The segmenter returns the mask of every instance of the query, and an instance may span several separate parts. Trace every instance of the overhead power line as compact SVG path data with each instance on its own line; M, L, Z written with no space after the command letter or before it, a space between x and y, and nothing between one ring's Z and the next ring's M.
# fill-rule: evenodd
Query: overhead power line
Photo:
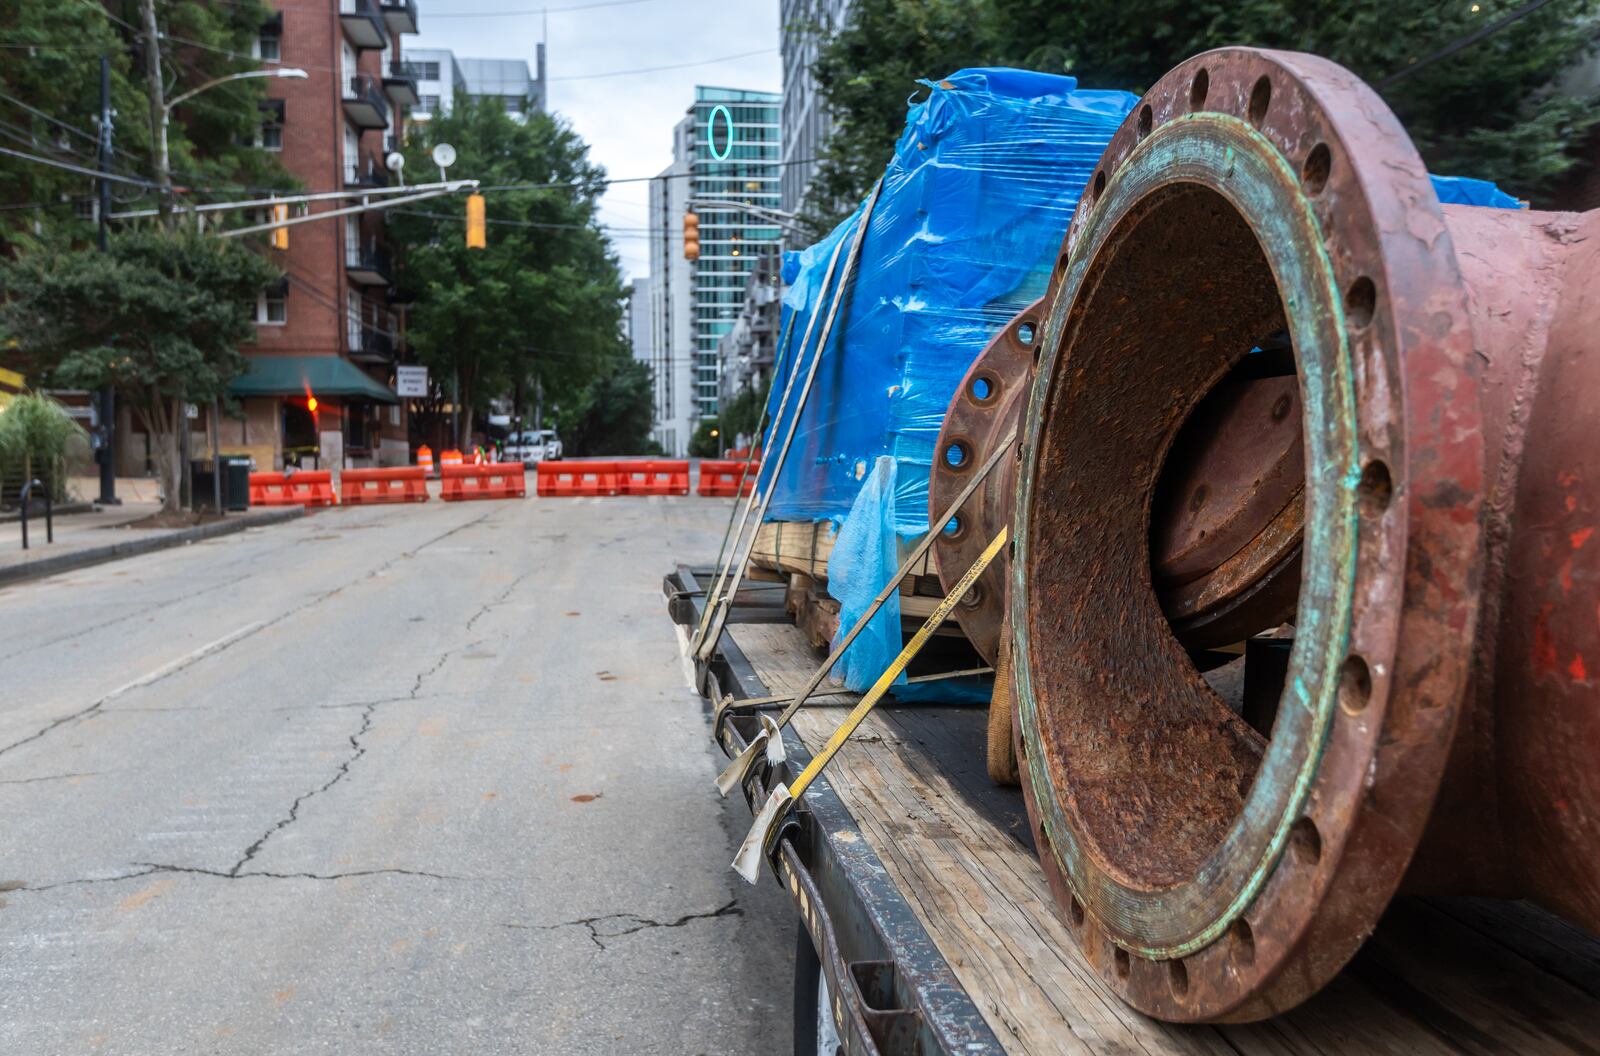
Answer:
M127 177L108 172L103 172L57 160L38 156L0 146L0 153L36 163L96 178L158 190L161 186L151 181Z
M1374 87L1381 90L1441 60L1449 57L1528 16L1548 4L1551 0L1530 0L1530 2L1495 21L1459 38L1377 82Z
M513 10L442 13L429 12L428 20L458 18L492 18L543 15L610 7L635 5L653 0L598 0L596 2L540 8Z
M665 65L586 74L570 75L547 78L552 81L571 81L596 79L643 74L715 64L760 55L777 53L779 48L766 48L709 59Z

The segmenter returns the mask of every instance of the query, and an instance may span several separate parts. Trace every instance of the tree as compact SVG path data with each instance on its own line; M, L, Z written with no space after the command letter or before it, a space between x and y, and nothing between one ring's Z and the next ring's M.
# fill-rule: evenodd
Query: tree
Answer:
M446 141L457 149L456 172L474 177L487 186L488 247L465 249L464 210L458 199L420 210L397 210L389 215L396 243L406 246L400 282L414 298L407 338L438 384L447 387L456 378L460 405L469 412L482 411L490 398L525 393L537 382L553 403L575 414L590 383L614 374L624 291L617 262L596 220L597 200L604 187L604 171L588 160L587 146L564 121L533 111L522 123L508 115L499 99L477 100L458 94L450 114L438 114L407 143L407 171L428 171L432 145ZM471 413L462 415L457 445L467 442Z
M718 458L723 451L721 424L719 418L713 417L699 422L688 443L687 450L690 457L709 458Z
M1054 59L1089 87L1120 87L1142 92L1179 60L1215 46L1241 44L1314 53L1340 63L1374 85L1522 6L1525 0L1482 0L1478 3L1441 4L1428 0L1257 0L1248 2L1159 0L1138 5L1101 0L1062 5L1042 0L994 0L999 24L1010 30L1002 48L1016 61L1047 68ZM1379 87L1434 173L1492 179L1513 194L1538 200L1575 162L1584 132L1600 120L1595 98L1578 98L1563 90L1560 80L1596 47L1596 0L1557 0L1457 52ZM1039 45L1040 40L1065 42L1059 46Z
M619 349L573 400L563 407L559 416L561 433L567 454L583 456L593 455L660 454L660 447L650 436L655 418L650 368Z
M838 133L829 142L810 198L811 208L828 216L842 215L876 180L904 123L903 101L921 79L940 77L964 65L1012 65L1074 74L1083 86L1143 92L1174 64L1209 48L1239 44L1312 52L1342 63L1374 84L1522 5L1520 0L1441 5L1428 0L1187 0L1082 0L1068 5L1051 0L856 0L849 25L823 45L815 71L824 100L835 113ZM1557 0L1497 32L1380 89L1434 172L1486 178L1537 204L1576 159L1587 131L1600 119L1594 100L1576 97L1562 88L1562 78L1595 47L1596 0Z
M59 385L86 388L114 385L150 435L163 488L165 514L178 509L178 438L186 401L205 403L220 396L245 363L237 347L255 334L252 308L259 293L279 275L271 263L241 244L191 233L129 231L114 236L106 253L85 249L47 248L0 265L0 342L14 341L12 355L34 376L46 376Z
M154 139L145 92L136 3L79 3L0 3L0 38L29 47L8 48L0 65L0 141L19 151L85 168L95 168L100 107L100 55L110 58L112 104L115 112L113 172L147 182L154 176ZM242 80L212 88L176 109L169 132L173 174L183 193L200 200L234 196L243 188L286 189L294 186L273 155L251 145L261 119L258 104L266 93L263 80ZM259 0L156 0L168 84L174 94L228 73L255 68L250 46L272 11ZM93 198L94 178L20 158L0 155L0 254L9 255L55 241L85 242L94 234L87 207ZM152 206L157 201L148 187L116 183L112 208L120 211Z

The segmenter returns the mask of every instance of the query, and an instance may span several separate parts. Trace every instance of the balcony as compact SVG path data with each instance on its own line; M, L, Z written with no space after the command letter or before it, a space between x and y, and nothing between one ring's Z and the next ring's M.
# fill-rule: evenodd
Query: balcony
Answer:
M407 34L416 34L418 30L417 12L414 0L380 0L381 10L389 31L392 35Z
M393 361L395 357L394 340L390 333L364 323L360 328L357 340L353 341L350 350L350 358L359 362L374 363L388 363ZM352 330L351 337L357 337L357 333Z
M359 50L374 50L384 48L390 41L385 19L380 13L375 0L340 0L340 19L346 36L352 46Z
M347 274L352 282L364 286L385 286L389 284L391 270L389 253L385 248L370 246L346 246L346 268Z
M347 188L385 188L389 182L389 174L385 166L372 156L367 156L356 160L347 160L344 175L344 183Z
M389 98L397 108L410 108L420 103L415 65L397 60L391 63L389 71L383 79L383 85Z
M385 129L388 124L389 110L384 92L375 78L365 74L360 74L349 78L344 84L343 103L346 116L358 129Z

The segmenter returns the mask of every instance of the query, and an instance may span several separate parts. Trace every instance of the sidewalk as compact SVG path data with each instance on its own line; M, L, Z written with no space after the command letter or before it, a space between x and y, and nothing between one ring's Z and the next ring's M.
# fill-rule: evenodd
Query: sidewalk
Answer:
M21 549L21 526L16 521L0 525L0 586L180 545L299 517L305 512L299 507L266 508L231 514L220 520L185 528L132 528L126 526L156 513L160 505L151 498L136 502L140 489L123 490L119 480L119 494L125 497L124 505L55 518L54 543L46 543L46 524L42 514L30 516L28 524L30 549Z

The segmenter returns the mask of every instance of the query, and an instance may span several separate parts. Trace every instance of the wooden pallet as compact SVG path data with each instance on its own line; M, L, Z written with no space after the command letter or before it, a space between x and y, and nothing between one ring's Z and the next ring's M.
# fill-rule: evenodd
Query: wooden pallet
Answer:
M1473 899L1398 899L1362 952L1325 990L1300 1007L1265 1024L1185 1028L1149 1020L1124 1005L1079 956L1034 857L1019 791L995 787L985 774L983 709L886 707L872 713L829 768L828 779L958 978L1010 1052L1018 1054L1238 1054L1268 1056L1357 1053L1408 1054L1600 1054L1600 941L1528 905ZM794 692L812 671L819 657L793 625L741 624L732 628L737 644L771 693ZM797 714L794 728L812 752L819 749L844 713L837 707L817 707Z

